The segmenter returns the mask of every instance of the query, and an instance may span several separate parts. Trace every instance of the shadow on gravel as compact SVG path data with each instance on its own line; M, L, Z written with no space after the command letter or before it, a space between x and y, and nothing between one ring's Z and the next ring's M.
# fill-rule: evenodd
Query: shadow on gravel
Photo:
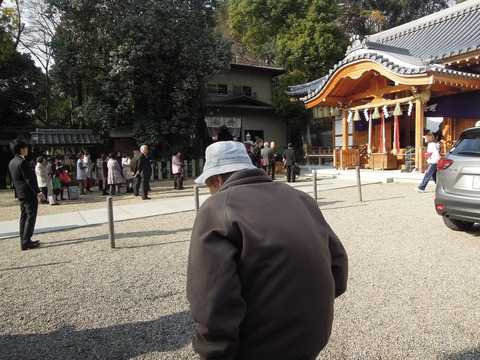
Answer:
M480 359L480 348L476 348L478 349L468 349L458 353L448 355L443 359L450 360L476 360Z
M467 232L469 234L475 237L480 237L480 224L476 224L472 229Z
M116 248L121 249L135 249L140 248L147 247L147 248L155 246L161 246L175 244L185 243L189 243L190 242L190 238L187 238L189 239L174 241L169 241L165 242L148 244L142 245L136 245L128 246L122 245L118 246L117 244Z
M0 272L5 271L18 270L22 270L35 268L42 267L54 266L63 265L71 263L71 261L65 261L63 262L58 262L42 264L37 264L29 266L25 266L17 267L10 268L0 269Z
M384 198L374 199L366 199L363 196L362 200L364 201L360 202L357 197L356 204L352 205L348 205L335 207L328 208L329 210L334 209L351 208L355 207L368 205L368 203L372 203L382 201L386 201L398 199L405 199L405 197L401 196L397 197ZM326 206L333 205L339 203L346 202L344 201L337 201L323 202L319 200L317 203L320 206Z
M44 334L14 335L0 335L1 359L115 359L129 359L149 353L171 351L181 349L188 345L194 332L194 324L188 311L168 315L152 321L126 324L97 329L77 330L71 326L67 326L55 331Z
M165 236L182 233L183 232L191 232L193 228L186 228L184 229L178 229L170 231L165 231L159 230L149 231L127 232L123 233L119 232L115 232L115 240L119 240L131 238L143 238ZM96 236L87 237L83 237L78 239L69 239L67 240L61 239L61 234L58 241L51 241L43 244L43 248L62 246L65 246L73 244L79 244L87 242L102 241L109 241L109 236L108 232L106 232ZM150 244L147 246L158 245L162 245L166 243L160 243L158 244ZM95 225L99 227L103 225Z

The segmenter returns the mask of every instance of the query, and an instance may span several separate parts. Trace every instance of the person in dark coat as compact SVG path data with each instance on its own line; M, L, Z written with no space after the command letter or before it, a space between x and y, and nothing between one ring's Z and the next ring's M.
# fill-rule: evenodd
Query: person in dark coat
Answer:
M327 344L332 328L334 309L334 299L346 291L348 268L347 254L339 239L326 221L315 200L309 195L283 183L274 181L262 170L258 169L252 164L242 143L225 141L212 144L206 149L206 160L202 175L196 179L196 183L206 183L212 195L204 201L196 216L191 237L187 271L187 296L196 328L192 346L202 359L234 359L238 360L283 359L314 359ZM270 226L265 232L265 224L269 224L276 218L275 226ZM265 203L270 208L265 212Z
M134 196L139 196L139 191L140 187L141 179L140 175L138 171L138 161L140 153L139 150L134 150L133 153L133 159L132 157L130 164L130 168L133 175L134 173L133 184L133 192Z
M284 165L287 171L287 181L290 182L295 182L295 175L293 172L293 167L297 165L297 164L293 147L293 143L288 143L288 147L285 151L283 156L284 160Z
M15 157L9 162L9 169L16 191L17 197L20 202L20 207L21 213L20 217L19 230L21 249L26 250L33 249L40 246L40 242L31 239L33 235L38 211L38 198L43 201L47 199L38 186L36 175L25 158L28 154L28 145L24 140L16 139L11 142L10 147Z
M264 144L264 143L263 139L259 138L258 138L255 143L255 145L253 151L253 156L255 160L254 165L258 168L262 168L262 164L261 159L262 159L261 150Z
M59 177L56 164L57 162L56 158L52 156L49 156L47 160L46 170L47 176L47 193L50 205L59 205L58 195L60 192L61 188L55 189L52 188L52 179L57 178Z
M150 161L148 157L148 146L143 144L140 148L141 153L138 160L138 168L136 173L137 177L139 175L141 179L140 184L140 188L142 200L147 200L152 199L148 195L150 188L149 182L152 172Z
M255 157L253 154L254 147L254 143L251 141L248 140L244 142L245 147L248 155L254 165L255 165L256 161Z

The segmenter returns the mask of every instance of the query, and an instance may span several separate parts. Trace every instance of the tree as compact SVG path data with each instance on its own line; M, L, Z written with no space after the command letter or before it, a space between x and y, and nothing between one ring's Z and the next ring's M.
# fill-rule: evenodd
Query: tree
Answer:
M294 85L290 80L299 77L298 71L302 73L305 81L311 81L325 75L337 62L343 59L348 44L348 38L344 31L336 22L340 14L340 9L335 2L327 0L289 0L274 2L263 0L230 0L230 24L233 36L242 40L250 51L267 59L269 64L284 67L288 72L295 72L291 77L287 76L280 81ZM286 120L294 128L298 127L304 146L311 146L311 141L309 131L310 118L306 112L301 110L300 106L288 107L288 115L283 109L276 109ZM284 91L276 91L274 95L274 103L277 107L290 101L285 93L287 89L282 87Z
M1 134L6 127L25 126L30 126L35 125L36 113L36 109L44 98L44 91L43 87L45 79L40 69L36 67L29 55L19 53L17 50L18 43L13 40L10 31L13 27L12 23L16 22L15 13L11 9L4 9L0 14L0 114Z
M181 142L190 143L190 137L202 115L202 110L206 97L205 86L207 77L228 67L230 63L229 44L213 31L215 26L213 2L203 0L168 2L149 0L130 1L126 0L93 2L86 0L75 1L51 0L51 4L58 8L63 17L54 40L55 65L53 69L59 90L76 99L77 120L81 126L99 129L106 133L118 124L134 125L135 137L139 143L147 142L153 147L161 148L164 152L174 144Z
M275 85L273 91L273 103L276 113L280 115L283 118L287 120L291 134L300 134L302 138L302 144L307 144L311 141L309 135L309 122L310 116L303 103L299 102L291 102L289 98L285 95L289 87L290 86L304 83L306 79L304 74L298 70L294 70L287 74L286 74L280 78L278 84Z
M40 102L44 100L43 84L44 84L44 76L40 69L36 67L34 63L28 55L16 52L7 58L2 60L0 67L0 123L2 127L29 126L35 125L36 121L36 111Z
M300 70L306 75L307 81L313 80L325 75L339 60L343 59L345 52L349 42L344 30L339 27L335 22L339 14L339 10L335 3L328 1L312 1L301 18L295 18L288 17L285 24L288 30L280 34L277 39L277 61L289 71L296 70Z
M441 10L448 6L447 0L351 0L347 0L344 4L344 12L339 21L350 35L358 35L363 36L389 29Z
M52 105L50 76L49 72L52 60L51 41L57 25L58 17L52 9L46 6L44 0L15 0L10 8L6 8L5 12L11 12L13 20L7 30L10 37L14 40L15 46L18 50L30 54L42 68L45 75L45 97L36 112L36 118L45 126L53 126L54 122L50 117L50 112Z

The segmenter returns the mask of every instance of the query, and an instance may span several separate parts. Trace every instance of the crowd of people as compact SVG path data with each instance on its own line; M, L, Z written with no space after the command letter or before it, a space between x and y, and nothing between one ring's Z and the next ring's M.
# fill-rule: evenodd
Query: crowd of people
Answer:
M152 172L150 159L148 155L148 145L142 145L139 150L133 150L133 157L126 153L122 155L120 152L112 152L107 155L102 153L94 162L91 158L91 154L87 151L81 151L76 156L76 161L65 166L61 161L53 156L37 156L34 170L38 186L44 197L40 202L45 204L60 205L60 200L64 200L66 196L70 196L70 192L75 193L70 187L74 187L80 195L86 195L93 192L93 187L97 186L102 195L118 196L124 191L140 197L144 200L149 200L148 193L150 189L149 183Z
M78 194L82 196L93 192L93 187L97 186L102 195L118 196L123 193L131 193L135 196L140 196L144 200L149 200L151 169L151 161L148 155L148 145L142 145L139 150L134 150L131 155L127 153L113 152L106 154L102 154L95 160L91 160L91 154L87 151L82 151L77 154L75 160L70 163L63 164L60 160L53 156L37 156L34 167L38 186L45 198L40 203L53 205L59 205L61 200L70 199L69 187L74 186L78 190ZM248 141L243 142L253 165L265 171L271 179L275 180L277 164L281 163L286 173L288 182L295 182L293 167L297 165L293 145L289 143L288 148L281 152L277 150L274 142L265 142L260 137L256 142ZM185 164L180 151L174 151L171 160L171 173L173 177L174 190L184 190L183 182L186 178Z
M279 162L283 163L283 167L286 171L287 177L287 182L295 182L295 178L294 167L298 166L295 156L295 152L292 143L289 143L283 153L283 155L278 151L274 142L269 143L260 138L258 138L255 143L249 140L244 142L245 147L253 165L254 165L258 168L263 168L271 178L273 180L275 180L275 174L277 173L276 166Z

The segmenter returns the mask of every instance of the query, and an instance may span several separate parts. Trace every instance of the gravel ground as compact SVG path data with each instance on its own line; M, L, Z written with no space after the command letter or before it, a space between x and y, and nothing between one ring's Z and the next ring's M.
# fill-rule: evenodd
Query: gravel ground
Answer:
M20 252L18 238L0 240L0 359L196 359L190 344L193 328L185 293L187 256L191 229L195 215L193 211L184 213L118 222L115 228L117 249L109 249L107 224L35 236L44 244L40 249ZM356 188L331 190L320 193L319 204L325 216L344 243L350 258L348 291L336 300L334 327L330 342L317 359L480 359L480 228L478 224L468 233L449 231L433 209L433 190L420 194L413 191L414 184L391 183L363 186L363 202L359 202ZM18 203L0 208L0 220L18 217ZM153 185L153 199L179 194L166 189L169 183ZM84 205L82 199L73 205L43 206L41 211L74 211L69 207L96 206L91 204ZM104 206L104 198L97 195L99 206Z
M52 206L48 204L40 204L39 209L38 216L50 215L106 207L106 196L102 196L100 191L98 191L98 187L94 187L92 192L85 196L81 195L79 199L75 200L69 200L65 190L64 195L65 201L60 201L61 206ZM173 181L164 180L160 181L156 180L150 183L152 191L148 194L153 200L190 195L194 195L193 188L194 183L193 179L188 179L184 184L186 189L179 191L173 189ZM0 190L0 202L3 206L0 210L0 221L18 219L20 212L18 203L15 199L11 190ZM120 196L115 196L114 201L117 206L143 202L140 197L135 197L130 193L125 193L125 189L122 187ZM200 186L200 194L209 192L207 186Z

